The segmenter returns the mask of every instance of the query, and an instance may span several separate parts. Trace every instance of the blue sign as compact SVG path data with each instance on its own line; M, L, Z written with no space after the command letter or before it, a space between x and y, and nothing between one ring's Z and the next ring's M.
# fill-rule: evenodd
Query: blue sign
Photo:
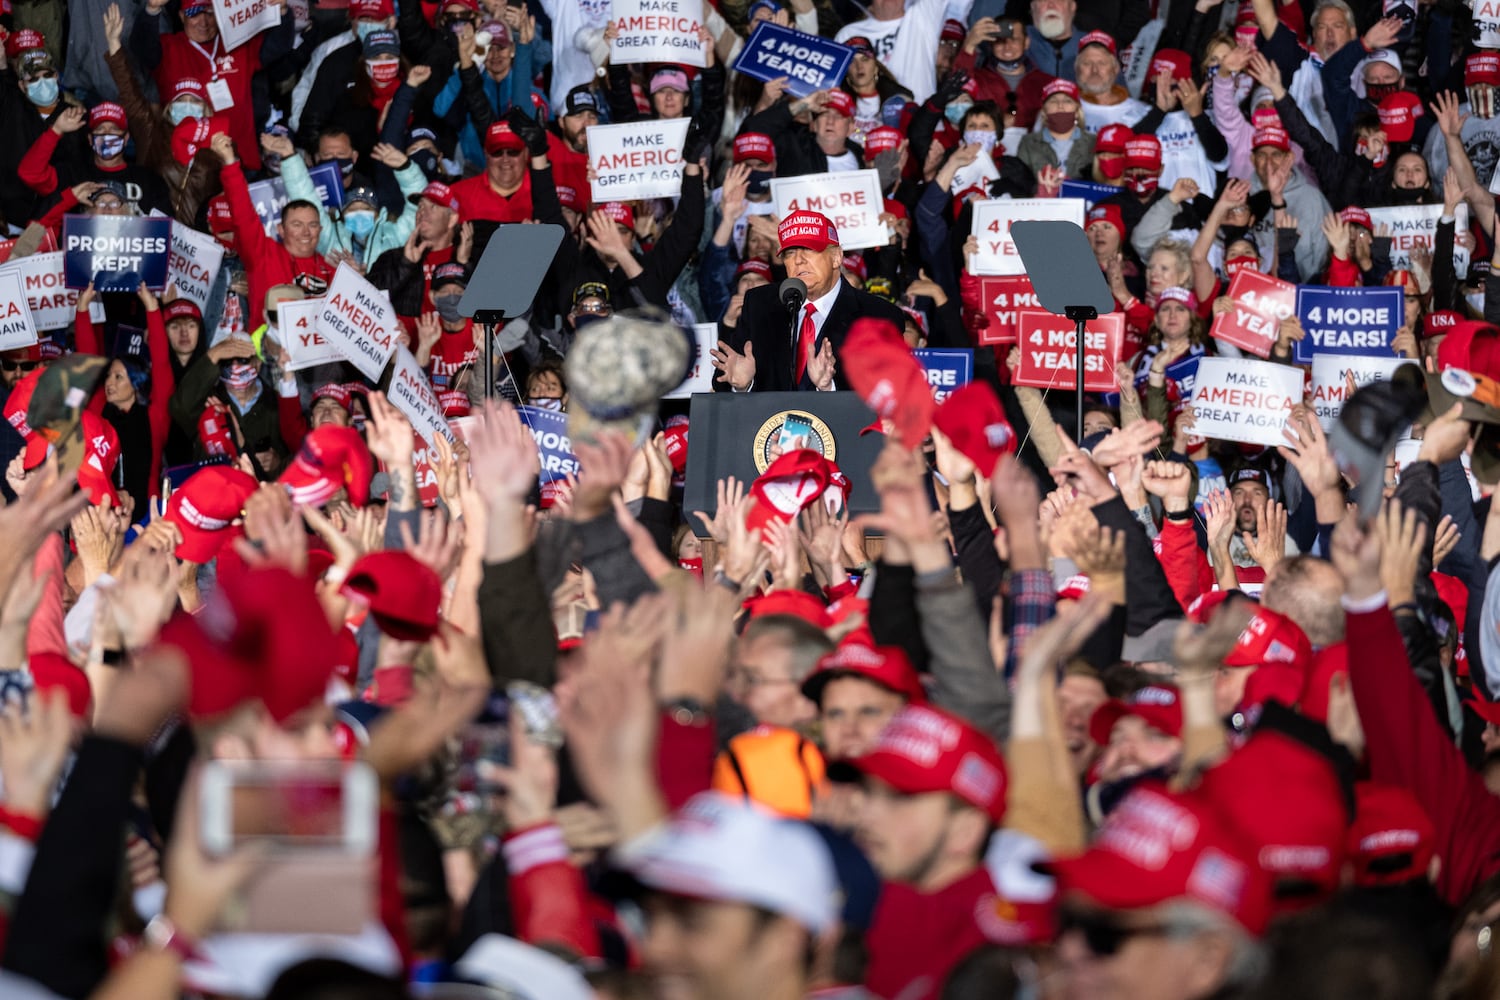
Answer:
M941 405L955 390L972 382L973 370L973 349L939 349L923 348L912 352L926 370L929 383L936 401Z
M273 239L277 239L276 227L279 223L282 210L289 200L285 190L284 182L280 176L276 176L250 184L248 190L257 215L267 236Z
M1082 198L1087 208L1092 208L1096 203L1121 193L1125 189L1093 182L1065 179L1061 186L1060 196L1066 198Z
M751 33L733 68L744 75L766 82L786 78L785 92L800 98L818 91L837 87L842 81L853 55L853 49L834 41L776 25L768 21L760 21Z
M338 163L331 161L325 161L308 168L307 172L324 207L328 209L341 209L344 202L344 188Z
M63 221L64 283L68 289L83 289L92 281L97 292L136 292L142 281L153 291L162 292L167 282L172 223L170 219L158 217L85 216L67 215Z
M546 484L561 479L568 474L577 475L580 467L579 463L573 452L568 432L566 414L523 404L517 408L523 422L531 432L537 443L541 463L540 482Z
M1297 290L1297 315L1305 332L1304 338L1295 345L1294 362L1310 364L1315 354L1333 354L1388 358L1393 356L1390 344L1404 320L1404 294L1400 287L1380 287L1376 288L1299 286Z

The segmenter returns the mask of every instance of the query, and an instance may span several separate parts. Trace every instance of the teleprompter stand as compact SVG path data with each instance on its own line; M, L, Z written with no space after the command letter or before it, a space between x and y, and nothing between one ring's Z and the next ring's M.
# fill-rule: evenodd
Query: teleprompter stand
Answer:
M553 224L512 224L498 226L489 240L460 301L459 313L485 326L485 397L490 399L494 390L493 352L495 331L498 326L530 310L533 300L555 257L565 233L563 227Z
M1011 224L1010 232L1042 308L1056 315L1064 316L1075 323L1076 399L1076 437L1080 442L1084 436L1083 421L1085 370L1085 324L1115 310L1115 302L1083 229L1069 221L1018 221Z

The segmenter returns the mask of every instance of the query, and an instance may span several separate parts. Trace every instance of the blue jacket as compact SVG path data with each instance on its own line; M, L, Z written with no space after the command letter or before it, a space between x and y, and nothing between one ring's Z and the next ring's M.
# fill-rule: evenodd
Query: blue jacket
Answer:
M532 44L517 43L511 71L503 80L497 81L480 66L479 78L484 95L497 120L518 103L528 114L532 112L529 101L532 93L544 94L531 85L534 74ZM459 132L461 149L465 161L483 166L486 160L481 138L476 131L462 99L460 73L450 75L444 87L433 100L433 110Z

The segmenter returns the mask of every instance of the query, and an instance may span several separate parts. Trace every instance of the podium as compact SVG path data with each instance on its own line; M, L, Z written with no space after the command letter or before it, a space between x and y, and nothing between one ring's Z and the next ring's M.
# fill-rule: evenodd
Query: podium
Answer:
M868 475L886 440L878 428L862 434L877 418L854 391L822 392L702 393L691 396L688 457L684 493L684 510L713 513L717 504L717 480L733 475L749 486L770 464L772 447L778 444L787 417L802 418L810 428L807 445L835 463L854 485L848 508L853 515L877 512L880 505ZM707 537L702 524L695 517L689 520L699 537Z

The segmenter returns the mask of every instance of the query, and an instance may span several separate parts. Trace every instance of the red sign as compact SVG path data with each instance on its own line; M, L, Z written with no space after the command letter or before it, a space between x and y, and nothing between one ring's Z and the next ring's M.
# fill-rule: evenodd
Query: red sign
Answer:
M1077 366L1075 352L1076 328L1074 323L1063 316L1036 310L1022 310L1019 315L1020 360L1014 380L1015 385L1068 390L1075 387ZM1085 391L1106 393L1118 391L1115 372L1124 337L1124 314L1116 311L1086 324L1085 355Z
M1029 275L979 277L981 302L987 326L978 332L979 345L1009 345L1018 341L1018 316L1021 309L1040 309Z
M1212 336L1261 358L1268 358L1277 338L1281 321L1296 313L1296 286L1253 269L1244 269L1237 273L1230 284L1228 294L1234 303L1233 307L1215 317L1211 330Z

